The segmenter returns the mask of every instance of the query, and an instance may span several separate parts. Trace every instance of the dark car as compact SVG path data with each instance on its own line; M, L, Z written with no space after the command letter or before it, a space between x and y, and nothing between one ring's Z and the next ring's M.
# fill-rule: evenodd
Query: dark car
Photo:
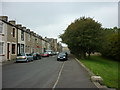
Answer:
M38 53L32 53L34 61L35 60L41 59L41 55Z
M60 52L57 58L57 61L64 60L64 61L67 60L67 54L63 52L61 54Z
M66 54L66 58L68 59L68 53L67 52L63 52Z
M49 56L48 52L45 52L40 55L43 57L49 57Z

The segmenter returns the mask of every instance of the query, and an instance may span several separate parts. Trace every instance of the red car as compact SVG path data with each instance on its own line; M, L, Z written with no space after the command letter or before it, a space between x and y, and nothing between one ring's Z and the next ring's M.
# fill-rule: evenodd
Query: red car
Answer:
M49 54L46 52L45 52L40 55L43 57L49 57Z

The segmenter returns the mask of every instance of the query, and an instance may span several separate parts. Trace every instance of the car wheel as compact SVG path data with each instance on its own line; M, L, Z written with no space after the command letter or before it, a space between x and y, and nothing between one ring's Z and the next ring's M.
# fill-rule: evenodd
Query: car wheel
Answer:
M28 59L26 61L28 64Z
M41 57L40 58L41 60Z
M36 61L38 58L39 57L36 57Z

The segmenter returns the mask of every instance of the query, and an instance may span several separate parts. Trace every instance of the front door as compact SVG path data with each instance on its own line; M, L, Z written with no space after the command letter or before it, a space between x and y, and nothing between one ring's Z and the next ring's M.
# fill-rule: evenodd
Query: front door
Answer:
M17 54L20 54L20 44L17 44Z
M10 56L9 52L10 53L9 47L9 43L7 43L7 57L8 61L10 57L9 54Z

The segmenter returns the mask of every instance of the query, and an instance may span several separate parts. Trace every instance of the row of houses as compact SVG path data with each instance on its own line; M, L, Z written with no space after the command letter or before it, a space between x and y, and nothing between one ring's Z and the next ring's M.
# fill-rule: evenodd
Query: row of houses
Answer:
M43 37L35 33L31 30L26 28L27 27L20 25L22 24L16 24L16 21L12 20L9 20L8 22L8 17L6 16L0 16L0 62L3 62L4 61L16 59L16 56L20 53L30 53L35 52L42 53L46 50L48 49L51 50L60 52L62 51L62 47L60 43L57 43L57 39L51 38L46 38L48 37L43 38Z

